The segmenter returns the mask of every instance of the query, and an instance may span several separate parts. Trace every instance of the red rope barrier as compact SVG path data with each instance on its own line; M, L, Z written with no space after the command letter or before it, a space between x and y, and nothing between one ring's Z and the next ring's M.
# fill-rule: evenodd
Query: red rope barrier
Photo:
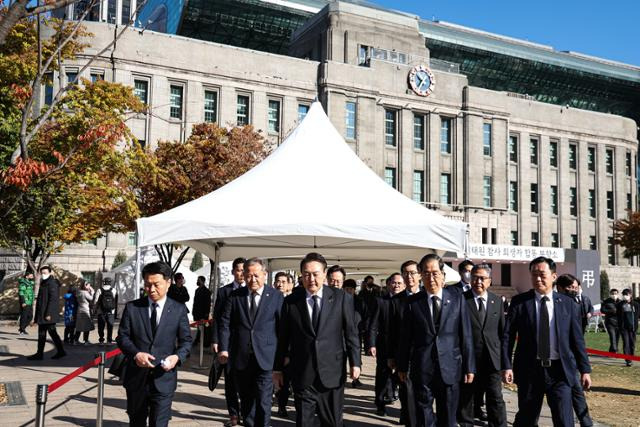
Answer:
M100 357L97 357L78 368L69 374L61 378L48 386L48 392L51 393L59 388L74 378L78 376L86 371L91 368L98 365L100 362ZM121 349L117 348L105 354L105 361L121 353Z
M611 358L622 359L627 360L640 361L640 356L627 355L616 353L607 352L599 350L588 348L586 349L587 353L599 356Z

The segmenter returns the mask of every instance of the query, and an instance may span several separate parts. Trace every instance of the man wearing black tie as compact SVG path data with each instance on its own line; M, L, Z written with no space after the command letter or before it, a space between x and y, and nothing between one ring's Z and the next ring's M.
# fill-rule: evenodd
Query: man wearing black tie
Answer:
M518 409L513 426L536 426L545 394L551 411L554 426L574 426L571 388L577 380L576 369L580 372L580 382L586 390L591 386L590 368L580 323L579 307L571 298L553 291L553 285L556 278L556 264L551 258L539 257L530 262L529 268L533 290L518 295L513 298L506 318L502 352L503 380L508 384L515 382L518 386ZM515 351L512 370L512 358L516 337L518 341Z
M246 286L235 290L227 301L223 313L219 339L219 351L218 356L220 363L227 363L228 358L239 390L243 425L250 427L270 427L271 400L273 389L272 375L282 303L284 298L282 293L270 287L265 287L266 273L264 262L256 257L244 262L244 277Z
M323 286L327 273L327 263L323 256L317 253L308 253L300 264L304 291L294 292L286 298L282 310L278 343L273 379L277 389L282 385L282 369L290 361L291 377L296 406L296 426L314 426L316 412L322 427L339 427L344 424L342 419L345 377L344 362L345 354L349 361L351 378L356 380L360 374L360 358L358 333L354 323L354 311L352 298L340 289Z
M487 264L479 264L474 266L471 272L471 289L463 294L470 314L476 362L476 374L472 384L462 384L458 420L460 426L474 426L474 416L479 408L474 408L474 396L481 390L486 393L487 422L489 426L507 426L506 409L502 394L501 373L501 342L504 330L504 310L501 298L487 290L491 285L491 267Z

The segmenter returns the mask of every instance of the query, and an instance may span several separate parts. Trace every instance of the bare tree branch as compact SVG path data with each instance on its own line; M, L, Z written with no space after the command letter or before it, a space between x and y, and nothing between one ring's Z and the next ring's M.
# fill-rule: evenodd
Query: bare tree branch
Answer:
M40 13L44 13L60 8L65 7L70 4L77 2L79 0L56 0L45 5L30 7L26 7L26 12L25 17L32 16Z

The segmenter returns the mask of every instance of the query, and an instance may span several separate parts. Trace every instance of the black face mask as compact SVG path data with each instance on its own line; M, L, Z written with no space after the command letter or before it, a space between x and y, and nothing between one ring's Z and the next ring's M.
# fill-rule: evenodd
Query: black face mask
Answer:
M578 296L578 292L574 291L568 291L567 290L566 295L572 298L574 298Z

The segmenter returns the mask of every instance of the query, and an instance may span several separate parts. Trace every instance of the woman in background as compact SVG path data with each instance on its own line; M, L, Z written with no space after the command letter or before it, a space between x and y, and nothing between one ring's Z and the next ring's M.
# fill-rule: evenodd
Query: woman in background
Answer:
M79 344L80 333L83 333L83 344L87 345L91 344L89 340L89 332L94 329L91 317L91 304L94 294L94 290L88 282L84 282L80 287L76 293L76 296L78 304L76 320L74 341L76 345Z

